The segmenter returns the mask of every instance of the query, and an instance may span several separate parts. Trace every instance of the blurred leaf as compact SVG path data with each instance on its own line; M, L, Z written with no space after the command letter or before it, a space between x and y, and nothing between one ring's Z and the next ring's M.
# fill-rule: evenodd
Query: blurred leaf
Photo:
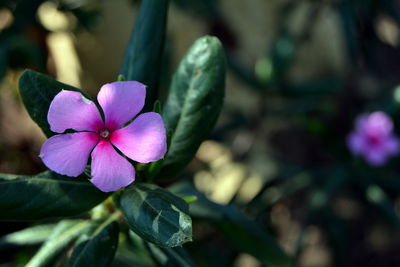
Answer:
M4 43L7 47L7 63L10 68L19 69L29 66L36 69L45 69L46 57L40 45L36 41L29 37L21 34L17 34L16 35L14 31L11 35L7 36Z
M169 247L177 246L192 240L192 230L191 219L188 213L188 206L186 202L167 191L154 185L146 184L134 184L124 191L121 198L121 208L127 220L128 224L133 231L145 240L151 242L160 246Z
M283 181L274 186L267 185L263 188L263 192L258 198L253 200L251 204L257 207L257 209L262 209L266 207L270 207L283 199L287 198L296 193L312 185L313 180L311 176L306 173L301 173L296 175L289 179Z
M47 120L47 116L50 104L54 97L62 90L69 90L81 92L83 94L79 89L62 83L55 80L50 77L31 70L25 70L19 80L20 94L24 104L30 116L40 127L47 137L53 136L55 134L51 131Z
M229 70L233 72L236 76L238 78L243 82L247 84L252 89L259 92L266 91L269 85L269 84L264 81L259 79L253 72L246 68L244 64L237 59L233 54L228 51L227 52L226 56L228 67L229 65ZM258 72L260 71L259 69Z
M70 260L68 266L78 267L79 266L94 266L98 267L105 266L110 266L115 254L118 244L118 240L119 230L118 223L114 221L107 225L97 234L87 241L81 243L75 248Z
M0 190L3 194L0 194L0 220L40 220L57 217L64 217L78 215L92 208L104 200L109 195L100 191L95 187L82 174L78 179L60 175L50 171L46 171L35 176L23 176L0 174Z
M152 244L149 244L149 248L159 266L172 267L186 267L195 266L191 259L187 253L182 247L166 248L158 247Z
M203 19L211 19L211 20L218 16L217 1L215 0L193 0L189 1L185 0L175 0L173 1L176 6L184 11L190 12L191 15L198 16Z
M157 97L157 92L162 62L161 57L162 59L164 45L167 15L169 0L142 0L139 12L123 61L120 73L125 76L126 80L135 80L141 82L147 86L146 105L144 110L150 110Z
M160 172L159 179L167 179L175 176L191 161L202 141L208 137L216 122L223 105L225 74L225 60L222 46L217 38L206 36L196 41L180 64L174 75L169 95L163 111L163 117L168 130L174 130L170 145L162 168Z
M338 15L340 16L341 27L343 34L347 52L350 63L356 64L358 57L359 49L361 40L357 36L356 32L358 20L354 13L353 7L351 1L345 1L338 3L337 8Z
M53 264L57 257L62 251L72 241L87 230L89 226L89 221L73 220L66 220L62 221L57 225L52 234L49 238L42 246L34 257L30 260L26 266L27 267L55 266Z
M393 205L385 192L382 188L375 184L370 184L365 188L365 192L367 201L378 209L394 226L399 227L400 225L400 219Z
M233 206L226 206L220 205L209 200L188 182L176 184L168 189L180 196L191 195L196 195L198 200L190 205L190 214L194 217L213 221L221 231L229 242L239 250L250 254L269 266L292 266L292 259L287 255L283 251L272 237L262 230L260 226L246 216Z
M154 259L150 253L146 242L134 232L131 229L126 237L127 238L121 238L121 242L119 244L116 256L111 266L119 267L128 266L126 267L135 266L155 266L155 262Z
M298 83L293 84L292 82L282 82L281 86L282 93L284 96L297 98L300 96L309 96L307 95L313 96L326 94L330 94L334 93L340 89L344 87L344 81L338 77L332 76L327 76L316 79L309 80Z
M155 112L161 114L161 102L158 100L154 102L153 108L153 112Z
M345 229L343 229L342 221L338 217L332 213L331 208L333 201L339 190L340 190L346 187L349 178L344 167L340 165L336 165L335 168L321 171L314 171L315 178L313 176L314 186L316 181L321 184L309 192L307 202L305 206L307 211L303 217L303 222L297 238L294 255L295 254L297 259L303 251L307 244L305 241L307 225L308 226L317 222L325 226L327 230L336 256L335 261L340 261L344 251L339 247L338 247L340 240L345 240L346 234ZM334 266L341 266L340 264Z
M7 69L8 58L7 57L7 49L4 44L0 44L0 80L2 80L6 73Z
M346 261L348 251L345 244L349 244L348 243L349 232L346 226L346 222L337 216L329 209L324 211L324 223L329 237L329 242L331 246L333 252L335 256L334 255L333 262L334 260L333 266L344 266Z
M18 245L18 246L25 245L33 245L41 243L45 241L49 237L53 230L56 224L47 224L43 225L38 225L34 226L12 233L6 235L0 238L0 248Z
M197 196L183 196L182 199L189 204L194 202L197 201Z
M293 38L288 34L283 34L277 41L272 49L271 54L271 75L274 79L279 80L283 78L287 72L293 60L295 53L295 46Z
M392 202L388 195L382 187L377 183L382 181L378 171L373 169L372 170L359 167L356 173L352 174L351 178L365 193L365 198L368 203L379 210L393 226L398 227L400 226L400 219ZM391 177L387 172L388 176Z

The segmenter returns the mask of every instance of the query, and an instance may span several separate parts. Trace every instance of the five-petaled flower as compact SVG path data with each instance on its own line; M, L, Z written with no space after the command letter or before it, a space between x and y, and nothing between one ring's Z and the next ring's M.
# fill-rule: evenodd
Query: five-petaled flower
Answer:
M362 155L368 163L373 166L381 166L387 161L389 157L393 156L399 153L400 149L400 143L398 138L393 134L393 124L391 118L389 117L383 112L378 111L370 114L361 114L356 120L354 131L349 135L347 141L349 148L354 155Z
M88 163L88 159L91 153L91 182L102 191L106 192L115 191L132 183L135 179L135 169L125 156L136 162L145 163L159 160L165 155L167 147L166 142L166 132L162 118L158 113L152 112L144 113L138 116L129 124L125 125L141 111L145 101L146 89L143 84L133 81L125 82L115 82L103 85L98 94L97 98L104 115L104 121L94 102L87 99L78 92L64 90L57 94L51 103L47 118L52 131L59 134L48 139L42 147L40 155L45 165L50 169L60 174L75 177L83 173ZM63 133L68 129L73 129L74 133Z

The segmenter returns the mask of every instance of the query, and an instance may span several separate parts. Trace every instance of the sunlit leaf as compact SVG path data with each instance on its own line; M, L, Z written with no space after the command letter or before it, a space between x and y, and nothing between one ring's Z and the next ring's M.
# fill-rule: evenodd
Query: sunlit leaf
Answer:
M54 230L52 234L46 242L42 246L32 259L28 263L25 267L33 267L54 266L53 264L57 257L63 250L66 247L75 239L89 228L90 224L89 221L73 220L68 220L64 221L61 221Z
M0 238L0 248L13 246L35 245L45 241L49 237L53 230L56 224L47 224L43 225L37 225L27 228L21 230L13 233L8 234Z

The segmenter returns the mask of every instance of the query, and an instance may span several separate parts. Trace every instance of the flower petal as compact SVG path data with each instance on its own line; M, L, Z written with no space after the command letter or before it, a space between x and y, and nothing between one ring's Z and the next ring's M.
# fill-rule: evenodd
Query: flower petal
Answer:
M383 112L379 111L371 113L368 117L368 122L366 126L365 131L371 134L386 136L390 134L393 129L393 123L390 117Z
M50 105L50 106L47 118L53 132L62 133L68 129L73 129L77 131L96 131L103 127L103 123L99 112L94 102L87 99L79 92L63 90L55 96Z
M60 174L76 177L77 176L84 172L90 153L97 143L98 142L98 138L96 134L88 132L82 132L78 133L65 134L53 136L44 143L41 149L40 156L44 164L50 169Z
M365 146L365 137L359 133L356 133L354 132L350 134L347 139L347 143L350 150L354 155L358 155L362 153Z
M131 124L114 132L111 137L111 142L124 154L133 160L143 163L147 163L161 159L165 154L167 149L166 140L166 132L162 118L158 113L153 112L150 112L139 115Z
M356 120L355 123L355 130L357 131L364 132L368 125L368 121L369 115L366 113L362 113L364 114L359 115Z
M136 115L138 114L143 107L145 102L146 90L144 85L135 81L123 81L119 82L115 82L103 85L98 95L98 101L104 112L106 124L107 128L112 131L118 128L129 121Z
M389 136L388 136L383 145L384 145L385 149L388 154L392 156L397 155L400 151L400 144L399 140L396 136L392 135L391 135Z
M108 192L115 191L127 186L132 183L135 179L135 171L132 165L127 160L117 153L117 152L112 146L110 142L102 139L93 151L92 154L92 160L91 171L92 177L91 182L99 189L104 192Z
M368 148L365 152L364 157L365 155L365 160L367 161L369 165L377 167L382 165L385 164L388 158L388 153L382 149L378 149L374 148L375 149Z

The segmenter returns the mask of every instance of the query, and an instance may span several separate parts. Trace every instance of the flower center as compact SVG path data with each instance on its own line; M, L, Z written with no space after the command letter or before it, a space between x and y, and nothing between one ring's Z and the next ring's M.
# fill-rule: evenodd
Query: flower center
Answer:
M382 137L377 135L368 135L367 139L369 144L373 145L374 146L380 145L382 142Z
M104 130L100 131L100 137L104 139L108 139L110 135L110 133L108 129L102 129Z

